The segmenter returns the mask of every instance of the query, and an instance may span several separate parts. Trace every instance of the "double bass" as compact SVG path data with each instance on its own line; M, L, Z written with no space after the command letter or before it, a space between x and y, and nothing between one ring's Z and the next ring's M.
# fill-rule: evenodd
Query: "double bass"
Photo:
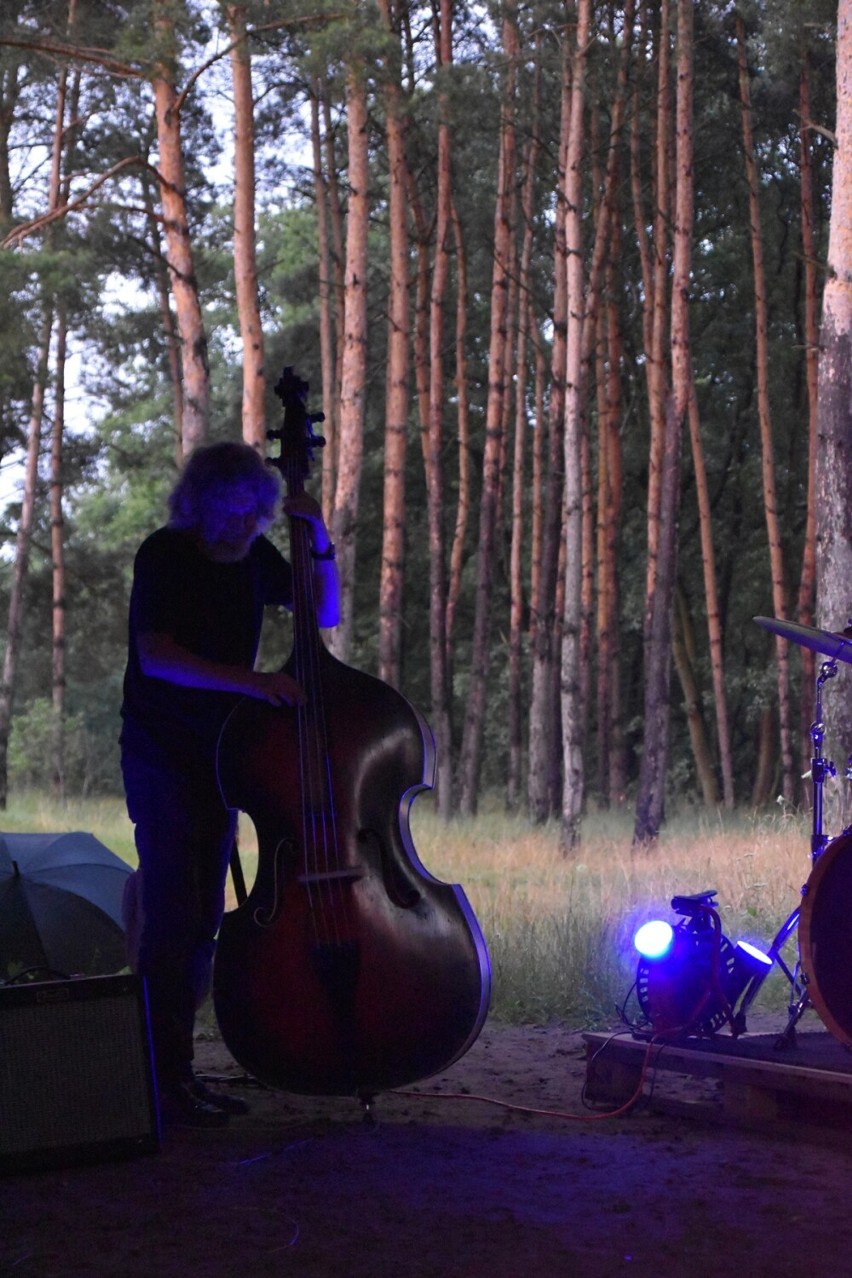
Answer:
M413 800L434 783L435 749L431 731L420 713L393 687L336 659L326 648L316 621L309 535L305 520L289 520L293 584L293 648L284 669L301 684L307 698L303 705L275 707L248 697L238 703L223 726L218 749L219 782L225 803L250 815L258 837L258 867L250 893L222 921L214 963L213 1002L223 1040L237 1062L262 1083L299 1094L370 1096L429 1077L458 1059L474 1042L484 1022L490 998L490 963L482 932L462 889L432 877L417 857L408 821ZM323 444L305 407L308 385L286 368L276 390L284 405L283 426L268 435L280 441L280 456L270 462L282 471L290 495L302 493L315 448Z

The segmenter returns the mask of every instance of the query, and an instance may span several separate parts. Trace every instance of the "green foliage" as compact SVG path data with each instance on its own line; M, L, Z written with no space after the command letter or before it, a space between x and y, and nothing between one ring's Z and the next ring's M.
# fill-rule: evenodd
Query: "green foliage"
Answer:
M46 310L60 300L68 307L71 347L84 364L74 387L65 463L69 694L82 786L118 785L114 764L129 575L134 547L162 518L176 467L174 396L159 293L166 278L156 206L156 135L149 78L155 55L151 2L78 5L77 43L102 50L128 69L123 77L83 62L72 187L78 191L122 161L135 159L52 232L0 253L0 456L20 442L27 425L39 330ZM453 142L454 192L468 268L467 346L473 490L453 655L455 726L463 721L468 685L488 355L500 95L506 71L496 6L455 7L454 63L436 69L431 7L412 4L403 46L387 39L374 3L340 9L330 0L320 5L295 3L272 15L288 24L253 37L259 285L269 382L284 363L296 364L319 400L318 256L306 103L314 75L328 89L341 198L347 204L345 76L353 68L366 76L370 106L371 201L365 455L360 504L353 662L375 668L381 531L387 295L387 164L382 87L390 66L402 62L408 157L425 227L434 227L439 95L446 95ZM714 2L696 6L695 145L696 220L690 324L705 456L711 495L737 777L744 797L751 787L758 719L775 698L769 639L751 625L752 614L771 611L756 402L753 283L731 5ZM806 518L807 403L804 377L798 152L798 73L806 50L810 69L817 254L825 257L834 119L834 4L773 0L745 6L768 291L771 390L778 494L791 595L798 575ZM623 509L619 540L621 703L630 785L635 783L643 737L642 654L649 437L640 269L626 136L620 141L619 238L615 291L625 349L622 376ZM241 367L232 260L231 179L222 161L230 136L228 61L222 58L201 75L181 108L195 264L208 329L214 437L240 435ZM548 358L552 326L557 160L563 55L572 37L561 2L538 0L518 12L522 49L516 114L520 155L530 134L536 74L540 70L540 153L534 200L531 298ZM57 63L0 45L0 89L10 122L11 225L43 211L55 108ZM412 700L429 711L428 533L417 403L412 396L407 469L403 687ZM22 777L36 777L27 734L37 740L50 681L51 582L44 461L17 695ZM596 6L594 39L589 51L584 246L590 255L622 39L620 5ZM493 594L492 662L483 784L500 789L507 753L505 678L509 523L505 514ZM685 453L678 577L696 637L695 665L708 723L712 715L695 479ZM227 42L223 5L190 0L174 4L178 86ZM453 535L458 480L453 349L456 270L445 298L445 532ZM641 108L640 195L650 223L657 52L637 46L629 74ZM23 2L1 6L0 30L64 39L67 5ZM671 786L686 797L695 793L695 774L680 693L673 692ZM586 772L596 776L594 691L591 686ZM270 23L266 0L247 5L249 24ZM592 396L589 424L595 487L597 409ZM8 601L9 559L0 562L0 606ZM268 641L272 660L287 647L286 630ZM13 502L4 521L12 532L19 512ZM281 411L270 389L269 421Z
M9 775L11 785L17 788L50 790L53 785L57 718L51 703L47 698L35 698L25 711L13 718L9 747ZM105 750L105 741L89 723L87 714L80 712L65 716L63 729L66 793L81 798L105 789L114 789L117 782L113 750Z

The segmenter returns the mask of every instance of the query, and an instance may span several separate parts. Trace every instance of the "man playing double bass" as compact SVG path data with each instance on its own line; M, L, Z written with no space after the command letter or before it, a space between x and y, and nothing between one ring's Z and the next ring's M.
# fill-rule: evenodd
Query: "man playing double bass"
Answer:
M224 807L216 778L216 749L221 726L239 696L250 696L277 706L303 703L305 691L285 672L266 673L254 669L265 605L292 606L291 567L264 534L275 518L280 502L280 478L248 444L225 442L198 449L190 456L169 498L169 521L142 543L135 560L130 606L121 736L122 767L128 811L133 824L140 869L128 880L124 906L131 967L146 979L158 1089L163 1120L196 1126L220 1126L247 1107L242 1099L212 1091L192 1073L194 1014L209 990L215 937L224 912L225 880L236 828L236 814ZM304 492L283 502L287 516L307 521L318 625L325 627L338 624L339 586L333 547L318 504Z

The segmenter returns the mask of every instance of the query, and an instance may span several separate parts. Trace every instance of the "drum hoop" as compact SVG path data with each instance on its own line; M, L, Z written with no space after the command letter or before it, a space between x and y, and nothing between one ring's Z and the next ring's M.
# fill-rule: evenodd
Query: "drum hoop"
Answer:
M832 1034L842 1042L852 1046L852 1034L837 1022L820 989L812 959L812 946L811 929L813 912L823 880L831 867L847 849L852 848L852 828L848 828L827 844L817 859L803 889L802 902L799 915L798 932L799 960L806 979L808 996L820 1018Z

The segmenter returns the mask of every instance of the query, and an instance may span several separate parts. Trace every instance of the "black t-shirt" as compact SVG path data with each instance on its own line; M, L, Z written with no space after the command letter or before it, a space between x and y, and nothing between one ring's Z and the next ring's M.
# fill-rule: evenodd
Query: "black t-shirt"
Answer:
M166 527L151 534L137 551L130 604L128 654L124 683L122 743L126 749L179 761L185 750L213 751L222 722L237 699L234 694L185 687L142 673L137 638L142 633L163 632L197 656L249 669L254 666L266 604L289 605L292 601L292 577L289 564L265 537L255 539L246 558L236 563L220 563L205 556L187 532Z

